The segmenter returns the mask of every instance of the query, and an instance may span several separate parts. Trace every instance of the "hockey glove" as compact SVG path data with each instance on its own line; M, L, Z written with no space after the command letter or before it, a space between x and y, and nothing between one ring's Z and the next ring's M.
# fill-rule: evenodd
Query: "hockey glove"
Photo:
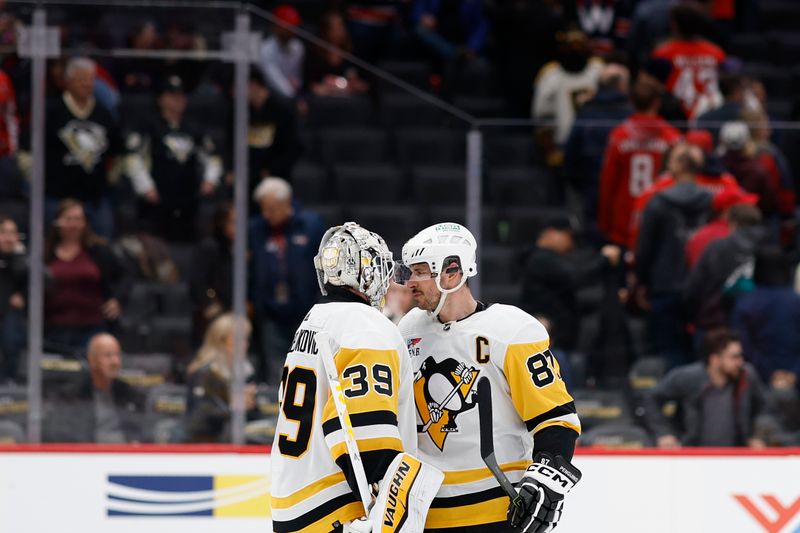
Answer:
M523 533L546 533L555 528L562 514L563 502L564 497L581 478L581 472L559 455L554 458L545 452L541 452L536 455L533 465L529 466L518 487L522 505L510 504L508 511L508 520L513 527L520 528Z

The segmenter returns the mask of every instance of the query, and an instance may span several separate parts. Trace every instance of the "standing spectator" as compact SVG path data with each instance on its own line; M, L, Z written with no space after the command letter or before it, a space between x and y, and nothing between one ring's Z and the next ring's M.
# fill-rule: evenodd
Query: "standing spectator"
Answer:
M577 302L577 293L580 288L595 280L602 271L614 267L619 263L621 252L618 246L607 245L602 248L601 253L594 256L588 261L568 256L575 246L574 238L569 220L555 220L548 223L537 238L535 247L526 260L523 281L521 307L530 314L548 318L553 327L550 331L554 346L569 352L574 349L579 336L580 315Z
M656 174L661 167L663 157L668 148L679 141L680 133L657 115L660 102L660 92L657 86L639 80L632 90L631 99L635 111L627 120L612 130L606 150L600 181L597 224L600 231L610 242L626 247L630 241L629 235L636 199L654 183Z
M91 337L88 345L87 356L89 373L76 387L64 390L53 404L46 417L43 429L45 442L135 443L144 440L144 397L119 378L123 360L121 347L117 339L110 334L100 333Z
M83 349L91 336L104 331L120 317L126 288L121 267L105 241L94 233L87 223L82 204L75 199L65 199L60 203L56 212L56 218L45 243L45 265L52 279L52 286L45 296L44 314L45 322L45 340L53 344L74 349Z
M260 66L268 87L285 98L294 98L303 85L303 66L305 55L305 47L302 41L289 28L300 26L302 20L299 13L292 5L283 4L276 7L272 14L279 22L285 25L273 24L271 28L271 35L265 39L261 46L260 53Z
M560 35L558 59L543 66L537 75L534 85L534 95L531 111L532 117L537 120L552 120L556 123L551 142L555 143L554 149L563 146L567 139L574 121L577 109L591 98L596 91L599 77L603 66L602 60L591 56L586 35L575 29Z
M108 173L112 157L118 154L121 146L118 127L108 110L95 101L93 94L96 69L95 63L87 58L75 58L67 64L64 75L65 89L63 95L48 105L47 117L45 174L46 178L46 206L47 220L52 221L59 202L66 198L76 198L83 203L87 219L99 234L107 238L113 235L113 214L109 190Z
M698 229L690 238L687 243L685 252L688 267L691 269L695 266L701 255L710 243L724 238L731 234L732 227L731 220L733 208L739 205L745 205L754 206L758 201L758 196L736 189L726 189L716 194L712 201L712 207L716 217L712 220Z
M745 80L741 75L735 74L725 74L720 77L719 84L720 91L724 101L720 107L707 111L698 117L696 123L696 127L702 129L706 129L712 132L715 144L718 140L720 129L723 123L738 120L742 111L745 98Z
M726 326L729 322L729 315L737 298L743 290L747 290L752 282L752 276L755 248L763 237L760 212L757 207L750 205L740 205L732 207L729 219L731 234L708 245L696 264L689 273L683 293L686 308L695 327L696 346L706 331Z
M703 360L673 369L645 396L645 414L648 425L657 438L657 447L669 449L684 446L749 446L753 448L764 448L764 442L754 434L755 421L764 409L764 388L752 367L745 362L741 342L736 334L726 329L710 332L705 341ZM683 430L679 433L661 412L661 406L668 401L678 402Z
M280 380L280 369L295 330L305 315L318 298L319 292L313 260L325 230L324 223L318 214L302 208L293 201L291 186L283 179L274 177L263 180L256 189L254 196L261 209L261 215L251 219L249 235L251 266L251 280L250 293L258 321L256 325L261 356L260 365L260 376L266 376L271 384Z
M796 384L800 375L800 330L797 326L800 322L800 295L791 288L792 263L782 251L774 247L763 247L757 251L754 275L755 289L740 298L733 311L731 321L732 326L741 336L748 360L755 366L763 380L775 387L783 382L789 382L792 386Z
M208 325L218 316L230 310L232 306L233 260L232 252L235 235L235 212L231 202L225 202L216 213L212 236L203 240L196 249L190 285L192 299L195 306L194 317L194 338L199 343Z
M476 0L415 0L411 17L415 33L422 43L446 66L457 61L467 63L481 56L484 50L489 31L489 23L484 13L483 2Z
M126 169L136 193L140 196L139 215L147 230L169 241L193 241L195 232L195 220L201 198L207 198L215 193L222 173L222 162L210 137L203 133L202 129L184 118L187 100L181 78L173 75L166 79L159 91L157 101L160 114L127 135L126 146L129 154L126 158Z
M144 93L155 89L160 79L161 71L161 64L149 58L127 58L118 60L117 65L117 79L122 93ZM135 50L150 51L159 49L162 43L154 21L146 21L138 26L129 40L130 47Z
M25 293L27 285L27 275L28 269L24 246L20 241L16 223L10 218L0 213L0 356L2 360L0 367L0 380L12 380L16 378L19 356L23 349L26 341L25 334L26 330L24 313L25 307Z
M608 124L622 122L631 112L629 96L629 73L627 68L618 64L610 64L603 67L600 76L597 94L579 110L565 147L565 168L567 175L581 192L584 200L584 217L590 224L597 220L598 187L603 161L603 155L613 127L594 123L601 122Z
M352 43L343 18L340 13L332 11L323 15L320 25L319 37L339 50L328 50L318 46L312 47L306 57L304 77L306 86L311 93L318 96L352 96L366 93L369 89L369 83L363 79L357 68L343 57L341 51L352 52Z
M696 184L697 176L702 167L702 152L695 146L677 145L670 160L671 165L670 171L676 182L674 186L656 194L647 205L642 216L641 231L637 240L635 271L638 282L645 290L650 311L648 315L648 336L654 352L665 357L671 366L676 366L689 360L689 345L682 305L681 294L687 271L684 253L686 242L691 233L705 222L711 211L711 194Z
M755 156L755 147L750 136L749 129L744 122L725 122L720 133L720 145L719 149L722 155L721 162L736 178L741 187L747 191L758 195L759 199L758 205L766 219L778 213L778 192L777 187L764 167Z
M234 356L233 339L235 316L227 312L215 319L211 324L205 334L203 343L187 370L188 397L185 429L187 442L230 442L231 396L230 390ZM246 410L252 412L256 407L256 384L248 383L244 389ZM248 379L252 377L253 370L249 362L245 361L245 372ZM245 323L245 335L249 338L251 330L250 322Z
M296 116L290 104L270 91L260 72L254 69L250 73L248 89L249 113L248 143L249 165L249 187L251 196L257 185L267 176L284 176L290 180L291 171L298 154L296 134ZM229 153L232 153L233 131L229 133ZM232 174L229 174L228 184L233 185ZM252 204L251 210L259 206Z
M722 102L717 80L719 67L726 58L724 51L701 36L707 21L702 11L693 4L687 3L673 6L670 12L670 19L672 39L656 48L653 53L653 57L667 59L673 63L674 69L667 83L667 89L681 101L689 118L693 119L705 112L720 106Z
M348 0L346 10L346 17L350 32L353 38L355 54L371 63L375 63L388 56L396 50L404 35L402 23L408 2L404 0Z
M745 192L739 185L734 176L727 172L722 165L717 155L712 152L712 143L710 133L704 130L694 130L687 133L684 140L689 145L695 146L703 150L703 167L702 172L696 179L697 185L711 193L717 202L720 195L724 192L724 196L719 198L720 203L733 200L737 201ZM635 201L631 229L629 233L631 248L635 248L642 214L648 203L654 195L675 185L675 180L667 170L657 180L653 185L642 193ZM674 152L670 151L666 156L668 170L671 166L671 159ZM714 205L715 212L721 212L725 207L718 207ZM693 260L687 257L689 264L693 264ZM753 196L757 202L757 196Z
M18 174L16 167L16 155L19 139L19 128L17 112L15 91L10 78L5 71L0 70L0 177L0 197L8 197L19 196L23 193L21 180L15 178Z
M661 100L661 104L658 111L658 115L682 132L686 130L685 123L688 117L684 110L683 105L672 93L666 89L667 83L671 76L674 69L672 62L666 59L652 58L647 60L638 74L638 80L643 80L657 85L662 90Z

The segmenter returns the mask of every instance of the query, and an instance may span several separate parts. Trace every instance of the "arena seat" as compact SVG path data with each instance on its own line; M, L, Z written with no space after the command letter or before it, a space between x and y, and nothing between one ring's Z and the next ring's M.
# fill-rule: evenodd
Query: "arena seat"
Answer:
M631 410L625 393L617 390L575 390L573 394L577 411L581 421L581 425L588 430L594 427L612 423L618 424L623 423L627 424L632 422Z
M293 167L292 176L293 194L299 200L305 203L321 203L325 202L330 187L330 180L328 174L323 166L309 162L302 162Z
M319 139L323 160L327 165L350 164L384 163L388 156L388 144L386 135L383 131L365 128L337 128L323 130L319 135Z
M497 206L536 206L552 204L554 193L553 179L548 172L530 167L519 167L506 166L502 167L492 167L489 173L488 187L489 191L489 200Z
M646 430L641 427L631 424L606 424L588 430L581 435L579 441L580 445L585 446L598 446L606 448L621 449L637 449L654 446L653 439Z
M309 111L308 122L311 127L316 128L334 125L339 126L364 126L373 123L375 114L372 103L367 96L333 97L313 96L309 101Z
M448 130L419 128L399 130L395 133L396 141L396 154L398 162L405 167L428 165L454 165L464 161L465 144L466 140L464 136L459 133Z
M422 165L411 168L411 181L415 197L422 203L433 206L442 205L453 205L464 206L466 195L465 168L461 165L436 166L428 165Z
M383 164L381 165L358 165L336 166L333 171L335 178L338 198L345 206L359 204L389 204L411 200L410 190L403 178L403 174L397 166Z
M489 165L496 166L527 166L533 164L536 160L536 148L532 135L524 134L502 133L487 133L484 137L484 158L488 161Z
M0 420L0 446L5 445L9 445L27 442L25 432L20 424L10 420Z

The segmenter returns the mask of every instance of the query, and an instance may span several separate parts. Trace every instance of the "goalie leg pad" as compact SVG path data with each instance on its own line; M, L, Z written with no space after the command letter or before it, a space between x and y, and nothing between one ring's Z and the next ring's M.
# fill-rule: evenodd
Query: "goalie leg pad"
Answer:
M372 533L423 533L428 510L444 478L444 474L433 466L424 463L412 455L403 453L397 455L389 467L381 485L381 489L369 514L372 522Z

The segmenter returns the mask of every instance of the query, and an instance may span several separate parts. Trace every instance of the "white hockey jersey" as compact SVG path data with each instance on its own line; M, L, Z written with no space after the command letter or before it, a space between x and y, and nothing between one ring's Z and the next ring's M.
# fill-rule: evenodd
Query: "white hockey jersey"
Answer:
M416 445L411 368L405 345L396 327L377 310L364 303L352 301L330 301L313 306L297 331L284 366L279 399L280 408L271 458L272 471L271 502L274 532L295 531L329 533L336 524L364 516L364 509L358 497L345 442L322 362L315 343L316 333L323 330L329 334L337 368L342 379L346 405L350 414L366 474L370 483L380 481L397 452L416 454Z
M494 304L459 321L443 324L422 310L414 309L398 324L412 357L420 459L444 471L444 481L427 515L426 528L447 528L490 524L505 521L509 500L480 457L479 434L479 412L476 402L477 379L486 376L490 380L493 396L493 427L496 459L511 481L517 483L532 460L533 434L547 427L559 425L581 432L573 401L559 374L559 365L549 351L549 337L544 327L533 317L513 306Z

